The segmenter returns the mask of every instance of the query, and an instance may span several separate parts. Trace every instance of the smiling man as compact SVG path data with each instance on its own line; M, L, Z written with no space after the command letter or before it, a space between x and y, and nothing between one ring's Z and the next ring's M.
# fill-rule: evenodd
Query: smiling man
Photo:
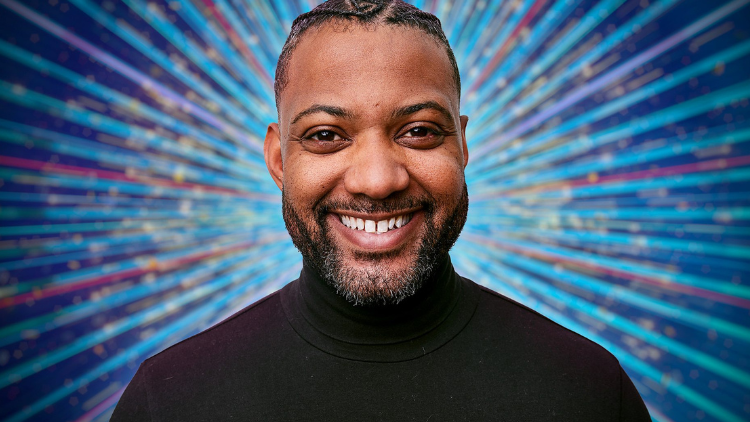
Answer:
M465 133L468 118L459 113L460 83L455 59L437 18L399 1L384 2L332 0L297 18L279 60L275 85L279 122L268 125L264 153L271 176L283 193L283 215L288 230L305 263L299 279L214 327L145 361L125 392L112 418L119 421L280 420L329 420L446 421L473 420L650 421L641 398L615 358L604 349L519 304L455 274L448 253L465 223L469 201L463 173L469 159Z

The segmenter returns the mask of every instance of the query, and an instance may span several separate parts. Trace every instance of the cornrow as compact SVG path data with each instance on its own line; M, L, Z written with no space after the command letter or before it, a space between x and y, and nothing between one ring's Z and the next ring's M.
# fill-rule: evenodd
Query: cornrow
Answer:
M453 69L453 77L460 99L460 77L455 57L443 30L439 19L435 16L419 9L401 0L328 0L312 10L297 17L293 22L292 27L278 60L275 76L274 87L276 104L278 109L281 93L288 82L287 72L291 54L299 43L304 33L309 29L319 27L328 22L336 20L341 21L353 21L357 23L367 25L381 23L389 25L408 27L418 29L429 35L444 47Z

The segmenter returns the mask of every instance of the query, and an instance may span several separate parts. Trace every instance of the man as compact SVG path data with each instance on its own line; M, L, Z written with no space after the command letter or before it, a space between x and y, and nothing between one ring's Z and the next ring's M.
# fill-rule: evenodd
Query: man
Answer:
M264 153L271 176L282 191L284 219L291 237L304 258L304 267L299 279L205 332L184 341L145 361L125 392L113 416L114 421L283 420L358 420L417 421L499 420L650 421L644 403L614 357L599 346L516 303L456 275L447 255L466 219L468 200L463 171L469 160L465 134L468 118L459 114L460 83L456 62L437 18L398 1L387 2L333 0L296 19L279 61L275 83L279 122L268 126Z

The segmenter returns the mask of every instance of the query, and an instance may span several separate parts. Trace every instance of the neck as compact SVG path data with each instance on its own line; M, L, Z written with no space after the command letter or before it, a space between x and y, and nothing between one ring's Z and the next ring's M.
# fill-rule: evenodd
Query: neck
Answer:
M454 271L447 253L417 293L397 304L389 305L355 306L341 296L309 265L304 265L299 281L288 286L282 300L290 321L300 335L323 350L349 359L394 361L421 356L431 347L438 347L454 335L469 319L476 302L467 295L467 288Z

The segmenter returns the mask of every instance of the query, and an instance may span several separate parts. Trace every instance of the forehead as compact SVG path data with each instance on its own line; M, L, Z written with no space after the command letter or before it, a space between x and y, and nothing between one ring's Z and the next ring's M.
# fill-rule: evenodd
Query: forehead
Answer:
M388 25L374 25L365 27L357 24L328 24L304 34L291 56L287 71L288 82L280 99L279 110L282 121L297 110L319 103L332 104L348 108L396 106L413 98L436 100L457 111L458 96L452 75L453 70L444 47L429 35L417 29Z

